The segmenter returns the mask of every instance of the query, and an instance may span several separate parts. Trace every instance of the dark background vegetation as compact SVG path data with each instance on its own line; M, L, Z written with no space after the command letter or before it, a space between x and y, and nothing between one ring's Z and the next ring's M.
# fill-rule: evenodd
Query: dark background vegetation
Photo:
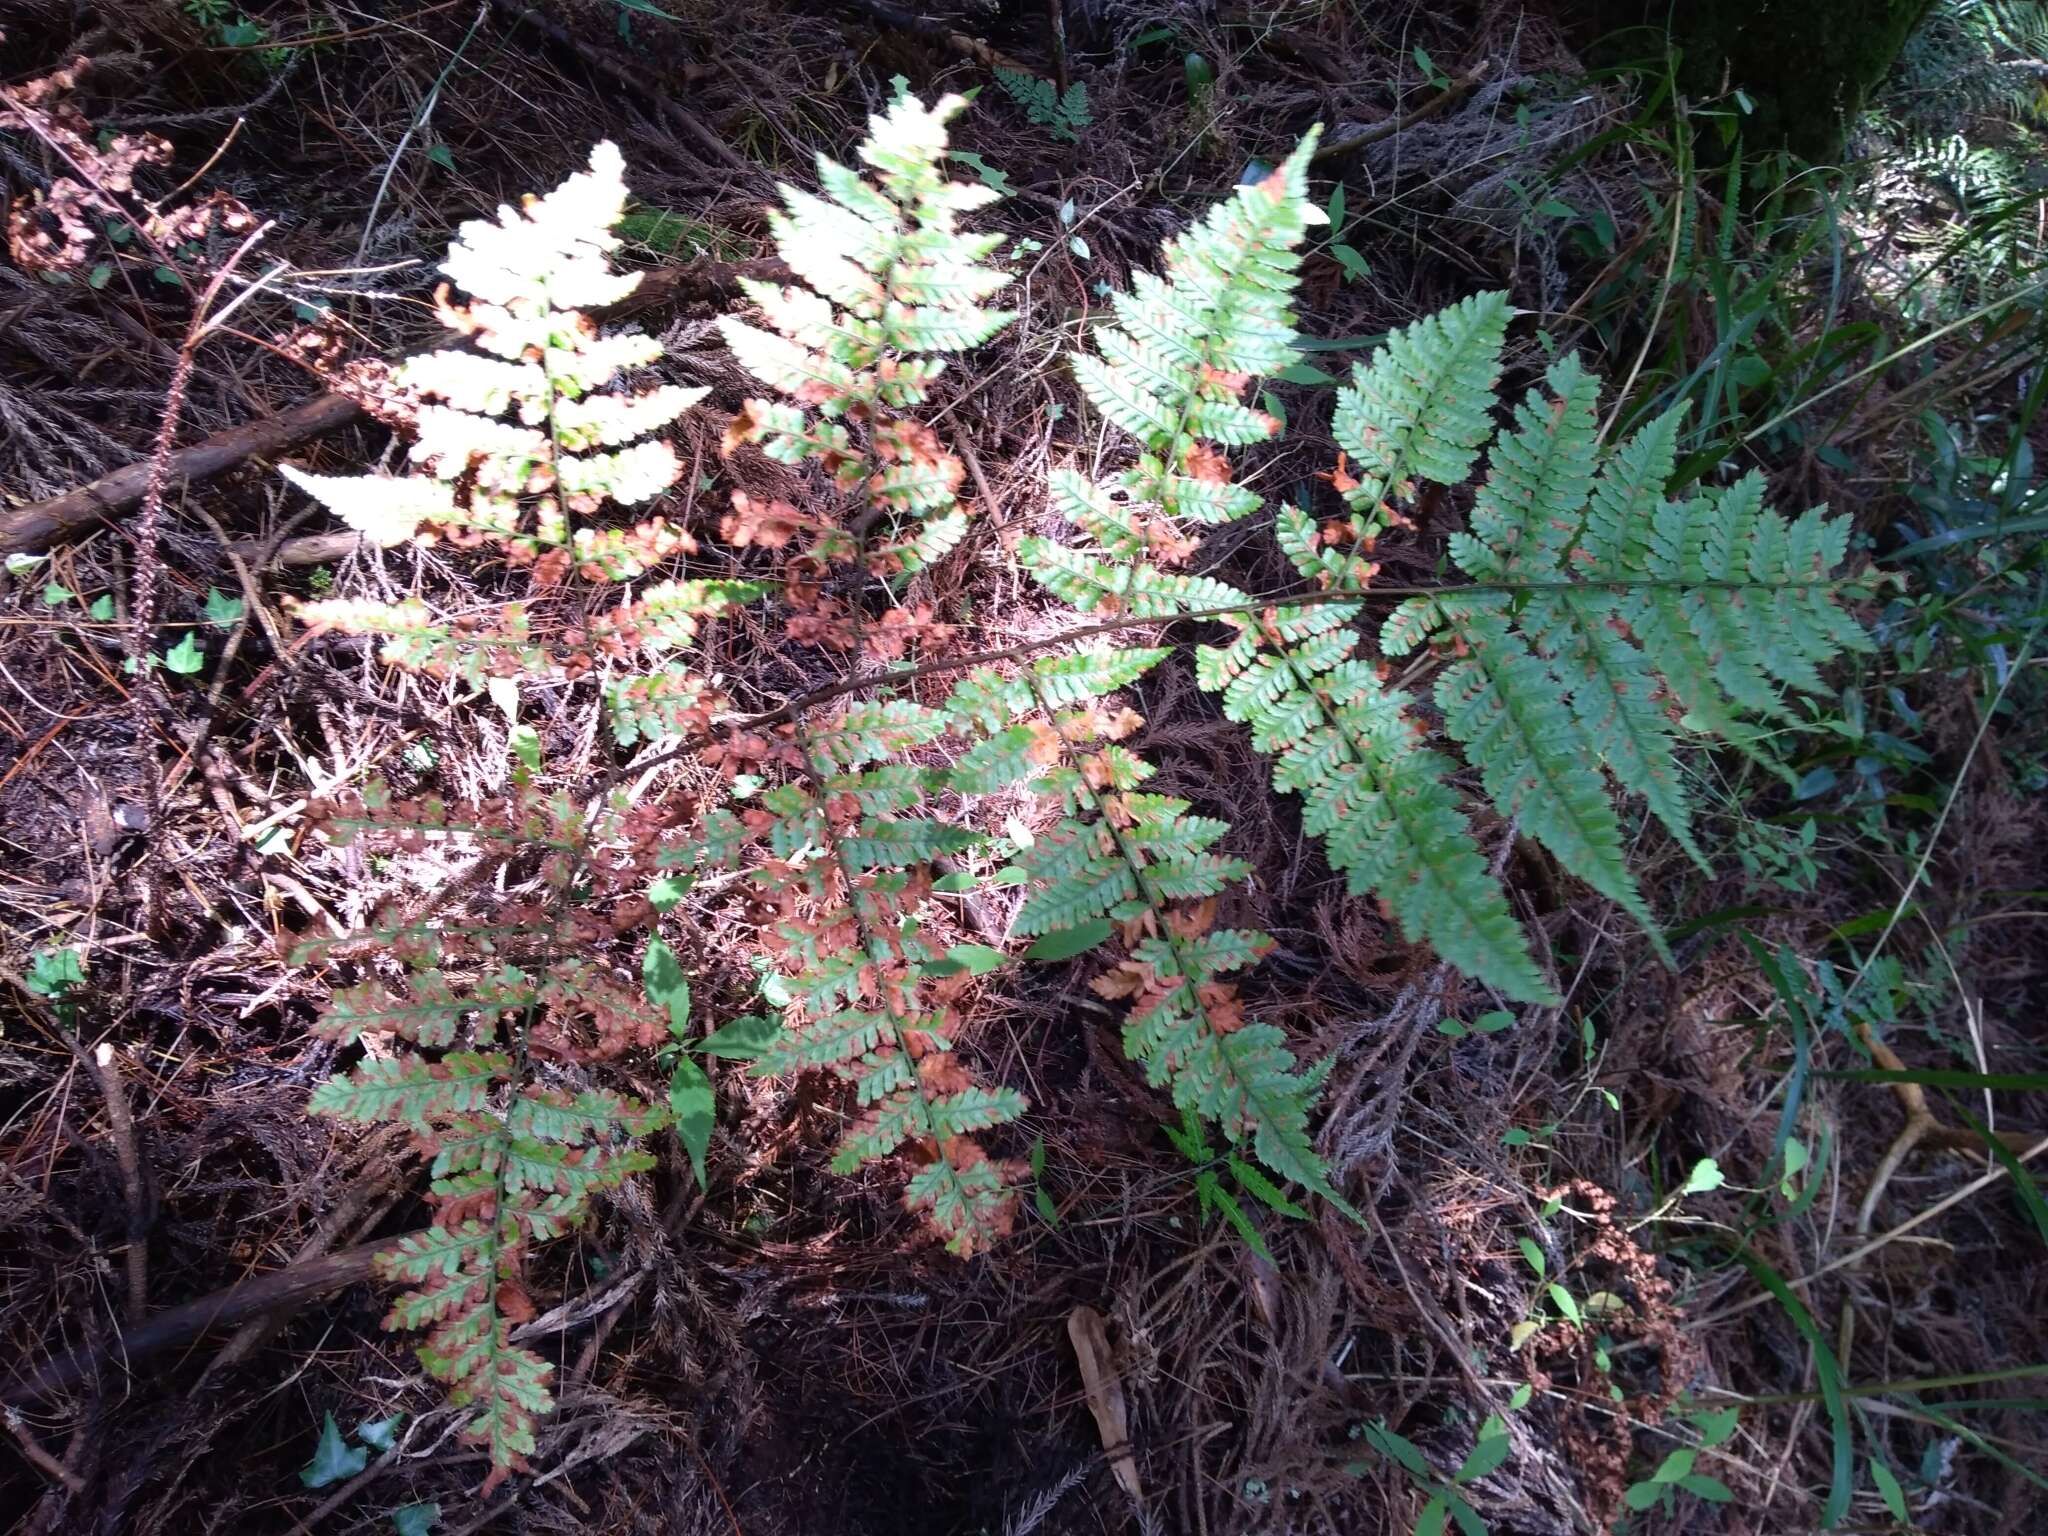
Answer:
M1636 856L1683 965L1676 972L1529 849L1507 873L1572 987L1565 1006L1459 1039L1437 1027L1490 1005L1417 985L1431 971L1373 906L1347 898L1243 742L1179 671L1146 693L1163 787L1231 820L1277 951L1254 1000L1312 1056L1335 1056L1321 1145L1369 1220L1268 1221L1271 1264L1199 1215L1186 1170L1083 976L1042 969L979 1026L991 1069L1030 1088L1057 1228L1032 1218L1004 1251L963 1265L912 1238L887 1186L831 1178L808 1088L732 1081L704 1190L679 1154L542 1266L563 1400L529 1476L479 1504L480 1466L363 1283L238 1317L127 1367L122 1330L247 1280L309 1267L417 1220L398 1145L304 1116L334 1053L305 1032L324 983L282 961L293 935L384 895L421 896L421 876L292 835L305 799L372 765L454 793L486 787L506 748L489 703L378 668L361 647L301 645L280 596L422 594L451 612L518 592L520 575L443 552L353 552L258 457L171 493L162 530L164 647L194 635L205 668L166 679L160 740L139 739L120 644L133 532L119 515L30 549L0 589L0 1322L11 1383L0 1445L0 1512L26 1532L371 1531L430 1501L445 1532L1411 1531L1425 1494L1360 1432L1384 1421L1447 1477L1518 1383L1510 1460L1467 1492L1495 1533L1604 1530L1705 1409L1743 1404L1739 1431L1698 1464L1736 1491L1731 1505L1684 1495L1631 1516L1638 1531L1809 1530L1846 1455L1858 1529L1894 1523L1878 1461L1920 1530L2048 1530L2038 1378L2048 1367L2048 1207L1972 1127L2041 1136L2048 757L2041 674L2043 99L2048 26L2039 6L1854 3L1678 7L1486 4L1209 6L1094 0L1045 9L620 0L44 4L0 8L0 82L17 86L83 54L94 124L170 138L160 193L195 175L274 222L256 261L288 272L199 352L178 439L196 443L320 392L288 332L322 315L366 356L425 341L433 264L462 218L559 182L605 136L627 154L633 262L697 274L641 319L669 342L675 379L714 386L672 514L707 536L743 471L717 461L718 427L747 391L709 324L735 297L717 264L761 258L772 182L851 149L900 74L916 92L981 89L954 142L1013 191L989 219L1021 240L1022 313L943 422L991 480L978 544L939 581L954 609L1017 628L1037 605L1002 550L1045 522L1044 471L1077 452L1078 397L1053 360L1162 239L1317 122L1363 143L1318 165L1319 198L1343 181L1346 217L1310 261L1299 311L1330 375L1385 331L1482 287L1513 292L1516 384L1574 345L1624 398L1618 429L1688 398L1687 477L1761 466L1779 505L1848 509L1883 584L1861 613L1881 644L1784 753L1789 785L1736 759L1699 764L1713 880L1646 831ZM0 519L149 455L190 305L189 288L114 250L105 276L0 270ZM1065 1323L1080 1304L1109 1318L1144 1496L1120 1490L1086 1406ZM1328 383L1277 384L1291 430L1263 482L1326 495ZM1000 61L1086 84L1089 120L1071 143L1033 122L990 76ZM312 1492L299 1479L327 1412L343 1425L406 1416L361 1475ZM589 695L562 695L539 722L552 754L587 767L608 754ZM158 802L171 920L150 931L134 874L145 807ZM1388 559L1389 581L1429 580L1462 508L1442 504ZM376 462L387 435L357 419L292 454L330 473ZM1549 1282L1633 1297L1627 1322L1559 1325ZM57 170L33 138L0 131L9 198ZM1945 1131L1897 1158L1914 1091ZM1671 1203L1690 1169L1711 1156L1727 1185ZM1875 1060L1918 1082L1859 1081ZM210 591L244 606L209 624Z

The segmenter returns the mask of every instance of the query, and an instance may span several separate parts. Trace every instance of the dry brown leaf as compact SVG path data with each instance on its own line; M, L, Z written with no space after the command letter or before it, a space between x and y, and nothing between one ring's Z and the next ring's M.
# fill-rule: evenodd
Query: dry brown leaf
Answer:
M1075 1307L1068 1317L1067 1330L1081 1370L1087 1402L1118 1483L1134 1501L1142 1502L1142 1487L1129 1439L1126 1407L1121 1383L1114 1369L1104 1316L1085 1305Z

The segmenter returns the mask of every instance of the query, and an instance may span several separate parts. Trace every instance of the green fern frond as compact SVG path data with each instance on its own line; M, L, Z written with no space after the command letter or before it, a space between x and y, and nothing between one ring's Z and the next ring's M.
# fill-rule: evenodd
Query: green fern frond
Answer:
M1073 764L1063 764L1046 775L1044 790L1059 795L1068 814L1017 855L1030 889L1012 924L1024 936L1057 935L1061 955L1105 941L1119 922L1146 935L1096 988L1106 995L1133 999L1124 1034L1125 1051L1155 1086L1168 1088L1177 1106L1216 1122L1233 1144L1247 1145L1280 1176L1327 1194L1329 1182L1305 1129L1321 1076L1299 1072L1279 1030L1245 1020L1234 992L1221 978L1256 963L1273 942L1265 933L1212 927L1207 902L1250 874L1249 864L1211 851L1229 827L1219 819L1191 815L1188 802L1136 789L1152 771L1140 758L1110 742Z
M1085 82L1072 81L1063 94L1053 82L1021 71L999 67L994 71L997 82L1007 94L1023 108L1032 123L1050 130L1054 138L1077 143L1079 133L1092 123Z
M1347 629L1320 629L1343 620L1351 604L1331 604L1304 611L1295 631L1312 630L1298 646L1262 651L1249 628L1238 646L1203 649L1198 660L1198 681L1223 695L1226 715L1252 728L1254 746L1274 757L1274 784L1304 797L1304 829L1323 838L1327 855L1355 894L1378 893L1410 939L1429 942L1450 963L1515 997L1543 1001L1552 995L1445 779L1452 764L1420 744L1421 729L1404 694L1383 687L1371 667L1351 655L1358 637Z
M374 978L355 987L336 989L329 1006L312 1025L315 1033L343 1044L352 1044L366 1031L388 1031L429 1047L451 1046L462 1019L477 1012L493 1019L508 1010L531 1005L539 994L524 973L509 965L495 975L481 978L469 990L459 992L445 974L435 968L416 973L409 979L410 996L400 996Z
M510 1072L511 1058L499 1052L453 1051L435 1061L409 1056L366 1060L351 1073L329 1079L316 1088L308 1106L313 1113L359 1122L400 1121L420 1130L430 1126L436 1117L480 1109Z
M359 599L334 599L289 604L292 612L316 633L329 631L382 638L378 659L394 667L438 677L451 677L479 689L490 676L543 674L553 666L545 648L534 641L524 605L510 604L499 610L495 622L439 620L422 600L409 597L392 604Z
M1115 321L1091 332L1098 356L1076 355L1072 365L1083 392L1104 416L1135 439L1142 453L1120 482L1133 500L1155 506L1167 517L1212 522L1235 520L1257 509L1259 497L1218 477L1219 448L1263 441L1279 429L1277 421L1240 403L1251 379L1280 371L1299 359L1288 300L1299 272L1299 243L1320 212L1307 195L1307 171L1318 133L1313 129L1278 169L1214 207L1204 219L1167 243L1162 253L1165 277L1138 274L1131 292L1112 297Z
M1359 483L1344 493L1354 512L1354 534L1367 540L1386 527L1397 503L1411 498L1413 478L1454 485L1465 480L1489 431L1494 388L1501 371L1500 354L1511 309L1505 292L1477 294L1391 334L1369 360L1355 365L1351 383L1339 390L1331 427L1338 444L1352 460Z

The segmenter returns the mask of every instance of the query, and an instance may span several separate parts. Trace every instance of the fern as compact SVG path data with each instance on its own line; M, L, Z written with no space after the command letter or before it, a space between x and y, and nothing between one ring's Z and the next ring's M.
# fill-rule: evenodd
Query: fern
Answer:
M1070 143L1078 142L1080 133L1093 123L1085 82L1073 81L1062 94L1053 82L1021 71L998 67L995 71L996 80L1005 93L1024 110L1029 121L1050 130L1053 137Z
M349 953L389 954L404 965L403 978L377 973L335 991L314 1032L347 1047L367 1037L398 1042L315 1088L311 1112L352 1123L401 1123L429 1165L433 1224L377 1255L375 1274L401 1288L384 1323L390 1330L425 1331L420 1360L466 1414L463 1433L488 1456L487 1490L524 1465L535 1446L535 1420L553 1406L550 1365L514 1335L537 1312L527 1288L526 1259L533 1247L576 1229L595 1198L654 1165L640 1141L669 1122L668 1111L583 1081L584 1065L656 1046L668 1034L667 1016L599 959L579 953L616 927L576 908L589 895L621 890L653 855L641 818L620 803L586 813L566 796L542 793L522 769L505 800L457 805L433 796L407 802L374 780L359 799L317 810L337 843L369 835L416 845L430 838L459 837L508 851L538 851L545 899L500 901L480 922L388 921L342 940L308 944L294 957L302 963L330 963Z
M285 476L377 544L402 544L424 524L455 538L487 537L502 543L516 560L540 563L543 579L557 578L574 564L608 580L626 580L687 541L658 518L627 535L570 526L570 515L595 512L607 499L633 506L665 492L681 472L674 450L651 437L709 392L666 384L624 393L603 392L622 371L652 363L663 354L659 341L638 332L603 337L582 311L617 304L639 286L639 274L614 275L609 261L627 196L620 152L608 141L596 145L588 167L545 196L462 225L441 270L471 301L451 303L447 284L437 294L437 317L478 349L448 348L414 356L394 375L397 388L417 400L410 457L425 473L403 478L317 476L283 465Z
M1293 250L1308 216L1304 145L1271 179L1224 204L1166 250L1167 279L1140 276L1074 370L1090 401L1136 440L1139 455L1114 492L1067 473L1054 482L1054 503L1086 542L1024 541L1018 554L1042 585L1077 608L1147 617L1224 610L1234 638L1198 649L1196 675L1273 760L1275 787L1303 796L1304 821L1355 894L1376 893L1409 937L1512 998L1554 998L1451 782L1454 760L1426 745L1430 725L1411 694L1390 686L1356 630L1377 568L1367 556L1426 482L1462 485L1492 439L1468 532L1452 536L1451 554L1471 582L1402 604L1381 626L1381 656L1394 659L1432 640L1443 647L1432 700L1492 806L1663 941L1624 854L1625 832L1609 784L1641 798L1689 855L1702 862L1679 756L1683 728L1758 750L1757 718L1789 720L1786 691L1818 691L1822 663L1868 643L1827 578L1845 555L1846 524L1816 511L1789 522L1763 510L1760 479L1668 504L1678 415L1669 413L1609 455L1596 444L1597 385L1572 358L1558 362L1497 435L1492 420L1509 308L1505 294L1479 294L1393 334L1339 392L1332 428L1343 453L1329 478L1350 516L1320 526L1299 506L1277 511L1275 539L1309 586L1297 603L1257 604L1216 578L1173 571L1197 550L1191 525L1246 516L1261 504L1255 491L1231 483L1219 448L1263 436L1235 400L1253 373L1279 371L1297 358L1286 304L1297 279Z
M826 1069L851 1084L857 1109L832 1162L844 1174L908 1150L915 1164L903 1196L958 1255L980 1252L1008 1232L1014 1218L1016 1169L986 1153L976 1137L1023 1114L1026 1102L1015 1090L977 1084L957 1049L959 1000L974 978L947 960L933 898L936 861L966 855L986 839L961 822L965 805L1053 773L1069 746L1100 727L1092 700L1133 680L1159 653L1098 651L1039 658L1019 677L981 668L964 675L941 707L888 697L848 704L828 718L797 725L776 757L789 772L739 824L723 809L706 816L693 843L665 859L674 868L728 867L743 870L766 921L760 935L790 997L782 1031L753 1069L763 1076L803 1069Z
M871 121L858 155L874 173L871 180L821 154L816 165L822 195L782 186L783 207L768 216L778 252L802 284L782 287L750 279L741 284L772 330L727 316L718 323L741 366L787 399L750 399L727 437L727 448L753 441L783 463L817 463L860 504L860 521L848 532L830 531L811 553L822 561L860 553L881 569L916 571L957 546L967 527L956 493L966 470L908 410L925 402L948 357L979 347L1012 321L1014 313L985 306L1012 279L984 263L1003 236L962 232L958 218L997 199L991 187L945 178L946 124L967 102L947 95L929 109L907 94ZM900 536L870 552L865 536L878 521Z
M1274 943L1264 932L1214 927L1217 897L1250 873L1248 864L1211 851L1229 826L1220 820L1190 815L1187 801L1138 789L1154 770L1129 749L1111 741L1047 773L1043 786L1061 797L1064 817L1057 827L1036 837L1017 862L1034 886L1013 923L1019 933L1053 939L1051 952L1063 957L1107 940L1121 925L1127 952L1115 968L1092 984L1099 995L1131 1001L1123 1046L1154 1086L1169 1088L1178 1109L1217 1124L1233 1144L1248 1145L1269 1168L1289 1180L1329 1195L1327 1176L1308 1139L1307 1120L1326 1067L1301 1073L1278 1028L1247 1020L1229 976L1258 962ZM1166 652L1139 652L1148 668Z

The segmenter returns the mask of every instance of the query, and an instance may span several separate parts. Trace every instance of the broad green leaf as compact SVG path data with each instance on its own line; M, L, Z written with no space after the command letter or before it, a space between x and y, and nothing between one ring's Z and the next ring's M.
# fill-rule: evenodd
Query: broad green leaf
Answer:
M172 649L163 655L163 664L167 670L180 675L196 674L203 669L205 662L204 652L196 643L192 634L188 632Z
M203 609L206 620L217 627L230 627L241 619L246 606L243 600L229 597L217 588L209 587Z
M1715 1159L1710 1157L1701 1159L1695 1164L1678 1194L1682 1197L1717 1190L1723 1185L1725 1178Z
M1090 950L1110 938L1115 930L1108 918L1095 918L1074 927L1048 933L1036 941L1026 953L1029 959L1051 961L1063 960Z
M1661 1483L1674 1483L1690 1473L1697 1458L1697 1449L1690 1447L1683 1447L1670 1452L1654 1474L1652 1480Z
M702 1054L733 1060L752 1060L762 1055L782 1028L776 1020L760 1015L739 1016L695 1044L692 1048Z
M355 1431L355 1438L363 1444L379 1452L391 1450L395 1444L396 1432L403 1422L403 1415L393 1415L384 1419L359 1423Z
M1559 1284L1553 1283L1548 1286L1548 1294L1561 1313L1571 1322L1575 1324L1582 1324L1582 1316L1578 1304L1569 1291Z
M1455 1474L1455 1481L1460 1484L1469 1484L1483 1479L1504 1463L1510 1450L1510 1441L1505 1432L1480 1438Z
M1444 1495L1451 1515L1463 1536L1489 1536L1487 1528L1471 1505L1455 1492L1446 1490Z
M644 990L649 1001L666 1009L669 1015L671 1036L680 1041L687 1040L691 1005L691 987L675 954L661 938L657 936L649 941L643 960L642 974Z
M1004 952L990 946L974 943L961 943L951 947L942 960L927 967L927 974L940 975L954 974L963 971L976 975L986 974L1000 968L1007 963L1008 957Z
M1365 1434L1369 1442L1384 1455L1394 1460L1417 1477L1427 1479L1432 1475L1429 1465L1419 1448L1406 1438L1391 1430L1382 1421L1366 1427Z
M299 1473L300 1481L308 1489L319 1489L361 1473L367 1465L369 1452L364 1446L351 1447L345 1444L333 1414L330 1410L324 1415L321 1433L311 1460Z
M436 1502L419 1502L394 1508L389 1515L396 1536L429 1536L440 1519L440 1505Z
M1873 1456L1869 1463L1872 1480L1887 1509L1895 1520L1903 1524L1910 1523L1911 1517L1902 1488L1896 1477L1882 1457Z
M1678 1486L1700 1498L1712 1503L1727 1503L1732 1501L1733 1493L1723 1482L1707 1474L1692 1473L1679 1480Z
M1735 1406L1726 1409L1697 1413L1691 1416L1691 1421L1700 1433L1701 1444L1706 1447L1715 1447L1729 1439L1739 1425L1740 1409Z
M705 1184L705 1158L715 1117L715 1098L711 1080L700 1065L688 1054L677 1056L669 1092L669 1102L675 1114L677 1134L685 1149L700 1187Z
M1540 1278L1547 1273L1547 1260L1542 1248L1531 1238L1525 1236L1518 1239L1518 1245L1525 1260Z

